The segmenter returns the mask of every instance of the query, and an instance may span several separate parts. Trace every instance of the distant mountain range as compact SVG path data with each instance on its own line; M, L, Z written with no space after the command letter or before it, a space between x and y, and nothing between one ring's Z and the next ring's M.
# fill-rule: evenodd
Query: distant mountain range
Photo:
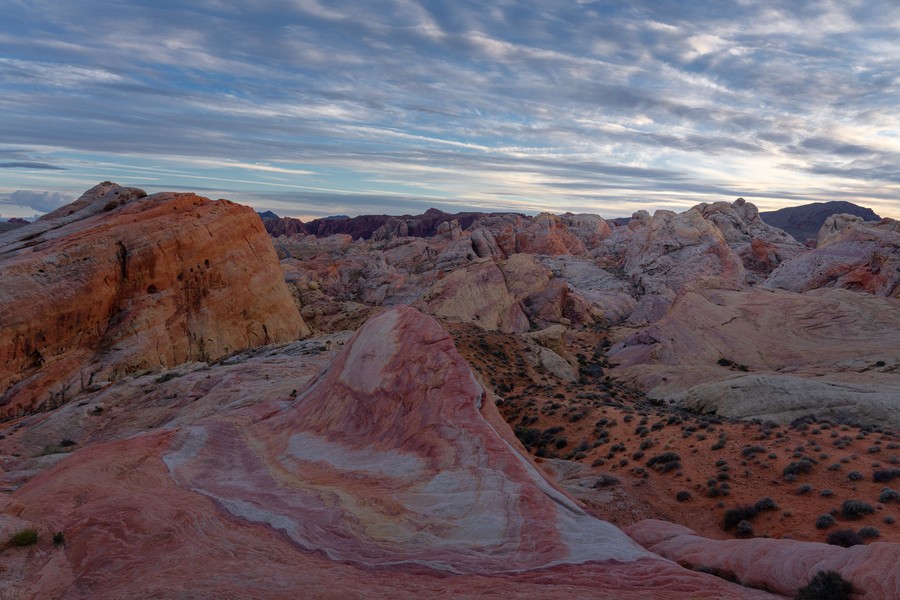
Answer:
M826 218L834 214L849 214L860 217L867 221L877 221L882 218L870 209L845 201L830 201L785 208L774 211L760 212L760 217L765 223L780 228L802 243L811 238L816 238L819 230Z

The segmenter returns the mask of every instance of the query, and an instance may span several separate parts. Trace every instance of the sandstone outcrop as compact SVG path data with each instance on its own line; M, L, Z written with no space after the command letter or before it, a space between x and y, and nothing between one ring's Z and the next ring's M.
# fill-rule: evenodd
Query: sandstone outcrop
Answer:
M766 275L784 261L793 258L806 249L792 237L783 231L765 223L760 218L758 209L754 204L747 202L741 197L732 203L720 202L709 204L701 204L697 207L703 216L720 230L725 240L736 253L740 256L746 271L760 275Z
M488 330L497 330L505 332L522 332L530 330L530 324L519 303L507 288L503 273L491 259L478 259L466 267L454 271L438 281L416 304L421 309L437 317L454 322L472 323Z
M704 218L700 210L694 208L678 214L671 211L659 210L650 219L632 220L634 233L624 252L624 270L644 293L663 293L669 290L678 292L690 286L738 288L744 283L745 273L740 259L728 245L719 229Z
M628 534L646 548L689 568L701 568L733 577L745 585L769 590L785 596L794 597L801 587L821 571L836 571L845 579L852 583L856 592L852 597L869 600L885 600L900 597L900 544L880 543L843 548L838 546L782 539L725 540L721 541L702 538L686 527L657 520L646 520L625 529Z
M289 370L302 356L260 351L251 370L222 363L208 372L156 384L199 391L200 398L152 409L170 411L156 430L79 449L14 492L16 518L41 530L38 553L16 552L5 564L4 593L54 597L89 596L96 598L178 595L189 581L191 597L212 598L249 593L258 598L335 595L361 597L464 597L544 595L606 596L620 598L766 598L770 595L685 569L640 547L619 529L592 516L556 486L524 455L492 403L437 322L408 307L397 307L368 320L318 377L299 376L300 388L286 397ZM51 550L48 532L65 531L65 545ZM120 397L146 418L152 414L129 394ZM196 412L196 405L220 407L215 415ZM267 363L280 376L269 382Z
M5 276L0 309L0 417L64 402L83 390L105 385L129 373L191 361L213 361L243 348L297 338L308 331L286 287L270 240L253 210L224 200L213 201L191 194L151 194L105 182L86 192L79 200L21 228L0 236L0 262Z
M799 292L826 287L844 288L882 296L900 298L900 222L890 219L873 222L863 221L860 217L851 215L832 215L826 219L819 233L816 248L783 264L769 276L765 283L766 287L784 289Z
M839 407L852 416L866 416L897 423L897 399L889 391L900 386L897 355L900 312L896 299L875 297L844 290L824 289L801 294L755 289L747 291L704 290L682 294L675 302L670 312L647 328L619 331L625 335L609 352L610 361L618 366L614 372L660 398L691 399L691 405L709 410L718 405L734 416L764 416L782 421L794 418L797 410L828 413ZM756 397L755 402L738 404L721 401L733 393L738 398ZM809 381L813 381L803 394L798 391ZM780 392L778 388L793 382Z

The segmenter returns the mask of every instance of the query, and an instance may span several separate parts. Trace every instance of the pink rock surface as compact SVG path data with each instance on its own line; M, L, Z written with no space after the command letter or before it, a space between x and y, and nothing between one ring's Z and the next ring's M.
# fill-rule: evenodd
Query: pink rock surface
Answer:
M897 300L829 288L800 294L754 288L750 290L705 290L685 293L677 299L668 314L651 325L637 330L623 329L617 332L624 337L608 352L616 376L636 383L656 397L691 400L691 407L734 417L758 417L789 421L803 414L841 410L855 417L898 423L896 390L900 383L896 370L900 345L900 312ZM742 368L719 365L722 358Z
M253 209L222 200L213 201L191 194L164 193L147 196L141 191L106 182L86 192L78 201L0 238L0 255L4 280L0 300L0 417L66 401L91 385L103 385L130 372L160 366L169 367L191 360L210 361L247 347L294 339L308 331L284 283L271 242Z
M594 518L542 474L520 448L488 397L437 322L408 307L397 307L372 318L347 344L334 361L288 402L244 382L244 392L214 415L198 413L189 423L177 418L169 427L77 451L13 493L17 518L38 528L42 539L32 550L11 551L0 589L9 598L236 597L447 597L736 598L767 598L769 594L733 585L711 576L688 571L643 549L614 526ZM64 531L66 545L53 549L49 540L51 531ZM174 380L159 385L187 385Z
M853 584L856 591L854 598L870 600L891 600L900 597L900 544L876 543L847 548L814 542L800 542L786 539L712 540L701 537L688 528L659 520L644 520L625 529L628 534L646 548L690 568L703 567L734 576L744 585L767 589L779 594L794 596L818 571L835 570Z
M888 218L878 222L864 222L861 218L850 215L834 215L827 218L820 231L816 248L784 263L767 278L765 287L785 289L798 292L825 287L837 287L888 297L900 298L900 222Z
M745 275L743 266L739 258L726 242L718 228L704 218L699 209L693 208L682 213L660 210L651 219L631 220L636 225L622 230L634 230L624 252L624 270L635 280L645 293L664 293L668 290L679 291L690 285L702 284L707 287L738 287L743 284Z

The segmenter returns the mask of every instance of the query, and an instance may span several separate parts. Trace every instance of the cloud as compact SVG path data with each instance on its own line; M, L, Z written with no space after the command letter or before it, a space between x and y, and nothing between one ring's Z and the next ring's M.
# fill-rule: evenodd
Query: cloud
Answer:
M64 168L46 163L26 161L22 161L18 162L4 162L0 163L0 169L28 169L51 170L65 170Z
M677 198L687 203L749 188L788 201L851 193L881 199L897 192L894 165L900 152L900 121L895 108L900 89L900 7L874 0L851 3L747 0L717 3L659 1L601 2L385 0L375 3L340 0L271 0L245 5L210 0L125 3L112 14L101 0L48 0L39 6L17 1L4 9L0 40L0 141L34 149L0 156L0 188L40 187L34 169L65 183L74 195L102 179L133 176L137 183L186 188L193 184L230 186L241 194L293 189L366 198L365 210L406 206L390 200L402 198L482 206L492 201L563 211L592 199L614 208L617 202Z
M65 194L54 192L39 192L27 190L18 190L9 194L9 203L31 208L38 213L44 213L52 211L61 206L72 202L73 198Z

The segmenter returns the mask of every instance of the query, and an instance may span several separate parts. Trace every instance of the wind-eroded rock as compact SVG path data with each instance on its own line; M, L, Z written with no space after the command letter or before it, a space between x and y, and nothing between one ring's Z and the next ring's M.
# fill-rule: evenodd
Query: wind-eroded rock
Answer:
M684 526L656 520L645 520L628 527L627 533L646 548L690 568L703 568L734 577L742 584L769 590L775 593L793 597L813 576L822 571L836 571L853 584L855 591L853 597L862 600L887 600L900 597L900 544L878 543L847 548L827 544L780 539L726 540L722 541L703 538Z
M744 281L744 269L740 260L726 242L718 228L704 218L699 209L693 208L682 213L662 210L656 212L652 218L637 221L634 227L628 226L634 233L624 252L624 269L647 293L663 293L668 290L679 291L687 286L702 285L708 287L740 287Z
M800 292L825 287L837 287L860 291L882 296L900 298L900 222L888 218L877 222L867 222L854 215L832 215L826 219L820 231L816 248L783 264L771 274L765 283L766 287L784 289Z
M0 258L4 283L0 296L0 391L0 417L65 401L86 388L105 385L127 373L155 367L169 367L188 361L211 361L246 347L293 339L308 332L287 289L275 253L258 217L251 209L225 200L213 201L191 194L162 193L148 196L138 189L125 188L106 182L86 192L79 200L0 238Z
M528 320L521 308L520 304L507 288L503 273L491 259L479 259L464 267L456 270L436 282L432 289L424 294L417 305L431 314L448 321L473 323L487 330L497 330L505 332L524 332L530 328Z
M51 552L47 538L25 566L22 552L8 564L6 591L24 590L48 597L120 598L147 595L170 597L188 588L195 598L236 597L276 598L288 596L417 597L554 596L636 598L765 598L769 595L682 568L641 548L619 529L592 516L545 477L525 454L438 322L409 307L397 307L372 318L353 336L331 365L289 401L246 384L262 378L263 364L241 376L220 377L215 372L184 388L223 394L243 389L224 409L193 422L169 415L166 428L79 450L14 493L19 519L44 531L65 531L66 545ZM284 394L285 381L271 382Z
M629 333L609 351L610 362L617 365L613 372L661 398L690 399L692 406L710 411L721 405L724 414L743 417L760 416L783 421L797 417L796 412L829 414L837 409L853 416L898 423L896 394L890 392L899 386L900 311L896 300L834 289L823 289L802 294L765 290L707 290L685 293L676 300L670 312L652 325ZM739 406L726 400L731 393L755 399ZM805 393L798 390L811 381Z

